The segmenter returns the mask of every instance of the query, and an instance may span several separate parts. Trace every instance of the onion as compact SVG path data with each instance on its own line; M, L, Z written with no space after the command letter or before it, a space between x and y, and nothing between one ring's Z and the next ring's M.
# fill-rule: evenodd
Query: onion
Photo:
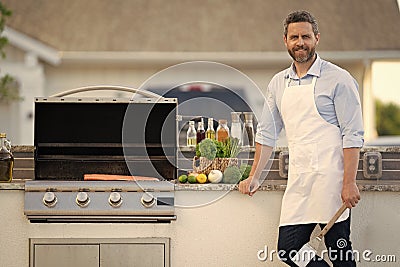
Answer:
M212 183L220 183L222 181L223 175L221 171L219 170L211 170L208 176L208 180Z

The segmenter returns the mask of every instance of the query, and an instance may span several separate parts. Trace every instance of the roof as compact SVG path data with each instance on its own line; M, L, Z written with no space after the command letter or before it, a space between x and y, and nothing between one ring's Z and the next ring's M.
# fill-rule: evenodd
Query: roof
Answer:
M59 64L61 61L61 56L59 52L55 49L44 44L40 42L35 39L25 35L6 26L1 36L5 36L10 44L23 50L27 52L37 56L45 61L50 64L55 65Z
M294 0L277 1L273 0L249 0L245 1L219 0L210 1L182 0L139 0L133 1L115 0L111 1L107 0L26 0L22 1L1 0L13 13L12 17L7 19L8 26L61 51L91 51L168 52L271 52L284 50L282 39L283 28L282 23L287 14L294 10L305 9L314 14L318 21L321 34L319 51L400 50L400 39L397 34L400 24L400 15L396 0L354 0L350 1L336 0L325 1L315 0L302 1Z

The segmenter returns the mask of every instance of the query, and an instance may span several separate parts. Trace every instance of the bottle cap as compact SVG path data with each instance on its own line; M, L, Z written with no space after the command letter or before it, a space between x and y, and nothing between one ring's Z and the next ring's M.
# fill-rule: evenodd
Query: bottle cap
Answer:
M6 133L0 133L0 138L6 138Z
M243 112L244 116L245 116L245 120L248 121L254 120L253 119L253 113L251 112Z
M221 124L227 124L227 120L223 119L220 119L219 122Z
M232 123L233 122L239 122L240 114L239 112L231 112Z

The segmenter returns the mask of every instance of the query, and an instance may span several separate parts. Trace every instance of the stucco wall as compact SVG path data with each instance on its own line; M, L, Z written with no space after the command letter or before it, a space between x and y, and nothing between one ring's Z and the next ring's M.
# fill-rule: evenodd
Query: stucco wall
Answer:
M29 238L118 238L151 237L171 237L171 263L173 267L186 266L271 266L275 267L284 266L273 255L273 261L269 258L263 262L257 260L257 252L267 246L269 250L276 249L277 232L282 191L270 191L258 192L254 197L250 198L235 191L230 193L215 203L198 208L176 208L177 221L167 224L29 224L23 213L23 191L13 190L0 191L0 223L1 227L0 252L0 266L15 267L28 266L29 258ZM354 248L361 253L367 249L372 251L371 259L378 254L395 255L400 262L398 241L400 237L398 230L400 223L400 192L362 192L362 200L357 208L353 210L352 221L352 236ZM181 202L186 200L199 201L210 198L219 193L212 191L176 191L177 201ZM361 258L359 266L394 267L396 263L387 263L367 262Z

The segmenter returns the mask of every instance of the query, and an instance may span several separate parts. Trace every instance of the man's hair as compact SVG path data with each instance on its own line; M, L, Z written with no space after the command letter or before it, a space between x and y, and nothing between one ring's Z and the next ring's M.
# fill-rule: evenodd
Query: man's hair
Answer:
M308 12L306 11L296 11L291 13L287 16L287 17L284 22L284 36L287 36L288 29L288 25L292 23L301 22L307 22L311 24L315 36L316 35L319 33L316 19Z

